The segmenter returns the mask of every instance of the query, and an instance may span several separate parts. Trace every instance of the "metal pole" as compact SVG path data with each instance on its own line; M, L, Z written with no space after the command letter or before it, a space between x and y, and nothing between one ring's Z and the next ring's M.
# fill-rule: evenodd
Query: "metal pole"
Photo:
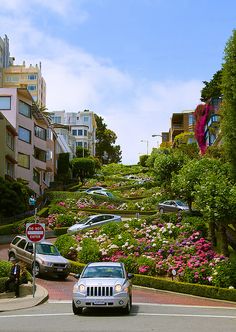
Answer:
M36 243L34 243L34 252L33 267L33 297L35 297L35 275L36 259ZM35 208L35 212L34 221L36 224L37 220L36 218L38 217L36 216L37 214L37 208Z
M34 252L33 267L33 297L35 297L35 274L36 260L36 243L34 243Z

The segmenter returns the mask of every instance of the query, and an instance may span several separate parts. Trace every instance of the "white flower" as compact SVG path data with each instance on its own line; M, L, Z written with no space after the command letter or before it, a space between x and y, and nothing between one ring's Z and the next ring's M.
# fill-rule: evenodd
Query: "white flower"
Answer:
M232 286L227 287L230 289L234 289L234 287Z

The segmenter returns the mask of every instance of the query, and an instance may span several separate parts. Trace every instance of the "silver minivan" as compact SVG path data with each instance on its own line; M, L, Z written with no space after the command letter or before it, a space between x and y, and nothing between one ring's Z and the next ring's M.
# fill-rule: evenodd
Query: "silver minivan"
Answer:
M35 276L46 274L57 275L59 278L64 279L69 275L70 269L70 265L68 260L61 255L56 247L50 242L46 241L41 242L36 244ZM33 270L34 254L34 244L28 241L26 237L21 235L17 235L10 244L10 247L8 251L8 255L9 259L13 257L25 263L29 269Z

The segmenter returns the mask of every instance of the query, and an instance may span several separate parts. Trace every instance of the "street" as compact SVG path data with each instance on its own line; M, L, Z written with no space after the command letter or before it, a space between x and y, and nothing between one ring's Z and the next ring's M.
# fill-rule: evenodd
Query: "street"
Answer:
M53 332L70 332L74 331L87 332L139 332L150 331L173 332L183 332L191 330L191 332L208 332L212 330L215 332L231 332L235 331L236 317L236 309L225 308L199 307L170 305L140 304L138 303L134 304L130 316L125 316L117 311L90 310L79 316L73 315L71 308L71 301L64 301L60 302L49 302L33 308L25 310L20 310L13 312L4 312L0 313L0 321L1 331L8 332L38 332L42 331Z

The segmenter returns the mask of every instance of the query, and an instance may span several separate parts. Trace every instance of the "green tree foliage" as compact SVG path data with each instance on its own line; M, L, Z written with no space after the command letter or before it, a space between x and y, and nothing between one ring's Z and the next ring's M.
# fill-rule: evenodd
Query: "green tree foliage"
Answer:
M197 158L199 154L199 150L197 142L195 141L194 134L193 132L184 132L180 134L176 136L175 136L174 140L174 144L173 144L175 149L178 149L187 155L191 158Z
M95 114L96 124L97 124L96 135L97 142L96 145L96 157L97 157L101 160L102 164L118 163L121 162L121 155L122 153L119 145L115 145L116 140L117 136L112 130L108 129L106 124L104 122L104 118L100 117Z
M146 166L146 162L149 156L147 155L141 155L139 158L139 164L144 167Z
M215 174L222 173L223 165L221 161L217 159L210 158L204 157L199 160L195 159L191 160L182 167L178 174L175 174L172 179L171 187L173 191L177 197L181 198L188 203L190 210L192 207L192 205L196 191L195 186L200 182L202 178L205 179L206 175L211 172Z
M201 91L201 101L206 102L207 102L212 98L218 98L222 96L222 69L221 69L214 74L212 79L210 82L204 81L203 82L204 86L205 85Z
M155 153L155 157L153 165L153 171L157 180L159 184L166 188L170 187L172 176L174 173L178 173L185 163L187 162L188 158L185 154L180 151L172 149L163 149L165 150L161 150L157 153ZM147 160L147 164L149 164L149 160Z
M213 244L216 244L215 229L216 225L218 227L221 238L221 248L222 252L225 256L229 256L227 235L226 234L226 227L231 219L232 214L231 199L233 186L228 177L224 174L209 172L206 176L201 179L200 183L196 185L195 190L195 203L202 213L204 218L208 221L210 226L211 240Z
M76 157L80 158L83 157L88 157L90 154L88 149L84 148L81 146L77 146L76 149Z
M68 182L66 181L71 177L70 170L69 153L60 153L58 159L58 160L57 179L63 182L64 183Z
M226 45L225 49L225 53L222 76L222 85L223 99L221 111L222 113L221 128L223 139L223 143L228 160L231 162L234 181L236 181L236 110L236 47L236 30L234 30L232 35Z
M25 184L20 181L9 181L5 180L2 178L0 178L0 214L4 217L9 217L15 215L20 214L24 212L28 209L28 199L31 193L33 192Z
M74 158L71 162L73 177L77 178L78 177L83 184L85 180L87 178L88 178L92 177L95 173L95 162L93 159L89 158Z

